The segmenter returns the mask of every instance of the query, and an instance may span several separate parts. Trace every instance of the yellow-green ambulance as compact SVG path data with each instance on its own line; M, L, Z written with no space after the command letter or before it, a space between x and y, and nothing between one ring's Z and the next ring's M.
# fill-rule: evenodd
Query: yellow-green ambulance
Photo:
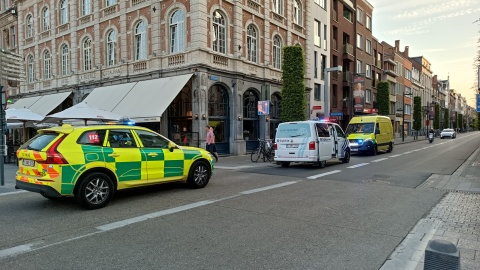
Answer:
M350 148L352 154L359 153L368 153L374 155L376 155L378 151L392 152L394 145L394 135L392 123L389 117L376 115L369 115L367 116L356 116L351 119L346 130L348 137Z

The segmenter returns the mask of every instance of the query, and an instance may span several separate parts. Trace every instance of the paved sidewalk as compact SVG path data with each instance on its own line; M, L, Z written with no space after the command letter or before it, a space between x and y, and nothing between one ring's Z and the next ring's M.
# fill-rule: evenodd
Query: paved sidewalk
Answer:
M448 192L444 197L431 211L425 218L421 219L391 255L380 270L423 270L425 248L430 240L446 240L455 244L460 251L461 270L480 269L480 163L480 147L467 160L453 175L438 175L434 174L416 189L424 189L443 190Z

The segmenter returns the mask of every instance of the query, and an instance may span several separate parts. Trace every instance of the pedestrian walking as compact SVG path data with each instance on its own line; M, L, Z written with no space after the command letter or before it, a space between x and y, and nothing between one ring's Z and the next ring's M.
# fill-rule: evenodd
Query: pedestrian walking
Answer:
M213 128L207 125L206 128L207 135L206 138L206 149L211 155L215 157L217 163L218 161L218 155L216 155L216 150L214 138Z

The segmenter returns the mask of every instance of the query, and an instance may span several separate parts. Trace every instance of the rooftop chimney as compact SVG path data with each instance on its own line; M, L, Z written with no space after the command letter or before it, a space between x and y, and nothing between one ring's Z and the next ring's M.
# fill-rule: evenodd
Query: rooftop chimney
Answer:
M400 40L395 40L395 47L398 49L400 46Z
M409 57L409 46L405 46L405 48L404 53L406 57Z

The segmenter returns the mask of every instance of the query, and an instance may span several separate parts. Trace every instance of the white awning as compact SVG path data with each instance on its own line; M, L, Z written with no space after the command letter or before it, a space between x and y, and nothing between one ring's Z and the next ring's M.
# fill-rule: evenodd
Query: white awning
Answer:
M113 110L128 93L137 83L135 82L130 83L108 86L104 87L96 88L82 101L85 102L91 106L100 109L112 112Z
M178 76L142 81L138 82L126 95L113 110L114 113L132 118L143 118L158 117L162 115L167 108L192 77L193 74L187 74Z
M55 94L47 95L42 96L39 100L32 105L29 109L43 116L45 116L49 114L70 96L72 92L70 91L68 92L64 92Z
M18 109L22 108L26 108L40 115L45 116L49 114L57 107L67 98L71 95L71 91L65 92L47 95L41 96L30 97L19 100L13 104L9 105L8 108L14 108Z

